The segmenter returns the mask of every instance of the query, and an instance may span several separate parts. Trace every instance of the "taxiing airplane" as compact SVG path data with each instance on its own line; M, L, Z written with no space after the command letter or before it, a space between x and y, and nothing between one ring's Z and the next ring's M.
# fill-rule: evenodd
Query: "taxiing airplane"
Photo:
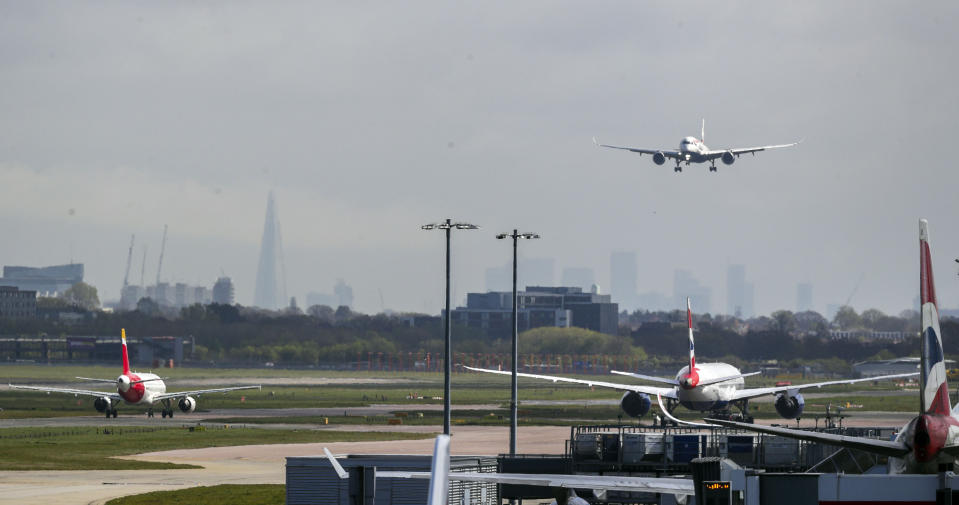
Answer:
M938 473L944 470L955 471L959 449L959 407L954 410L950 405L936 298L933 277L927 220L920 220L920 295L921 299L920 374L920 413L901 429L895 439L891 441L839 435L793 429L747 424L714 419L705 419L708 423L806 440L864 451L889 457L888 473Z
M125 330L121 330L123 372L116 380L76 377L82 380L116 384L116 392L95 391L91 390L20 385L8 385L14 389L18 389L60 393L95 397L94 406L96 410L105 414L107 418L116 418L118 413L117 407L121 404L149 406L148 416L153 417L153 405L162 404L162 416L172 418L174 414L174 402L183 413L189 413L195 410L197 403L195 398L203 394L220 393L248 389L260 389L262 386L241 386L170 393L166 393L166 386L162 378L152 373L137 373L130 370Z
M731 417L728 407L733 406L740 410L739 418L747 422L753 422L748 413L748 400L767 395L776 395L774 406L779 415L787 419L800 419L805 403L800 390L827 386L915 376L919 373L899 374L857 379L847 379L806 384L756 388L744 388L744 378L761 372L741 373L739 369L727 363L696 363L690 302L687 297L687 316L689 340L689 364L680 369L674 379L617 371L611 373L669 385L669 387L657 387L524 373L518 373L517 376L604 387L625 391L620 403L623 411L633 417L641 417L649 411L652 403L651 397L655 396L664 415L673 422L680 422L671 415L678 404L692 411L709 412L716 416ZM506 375L511 375L510 371L463 367L474 371Z
M721 159L725 165L732 165L740 155L772 149L796 146L802 141L786 144L754 147L711 150L704 143L705 120L703 120L700 139L691 136L685 137L680 143L678 150L656 149L647 149L600 144L593 138L594 144L602 147L625 150L637 153L651 155L656 165L662 165L666 162L667 158L676 161L674 172L682 172L682 162L687 166L691 163L710 163L709 172L717 172L716 160Z
M690 479L656 477L606 475L542 474L530 474L487 472L450 472L450 435L437 435L430 472L375 470L375 478L388 478L430 479L427 505L447 505L448 481L477 482L538 486L552 488L556 497L552 504L577 505L589 505L587 501L576 495L575 489L590 489L596 494L607 491L641 492L671 494L680 497L694 495L694 481ZM323 450L340 479L349 479L349 474L327 448Z

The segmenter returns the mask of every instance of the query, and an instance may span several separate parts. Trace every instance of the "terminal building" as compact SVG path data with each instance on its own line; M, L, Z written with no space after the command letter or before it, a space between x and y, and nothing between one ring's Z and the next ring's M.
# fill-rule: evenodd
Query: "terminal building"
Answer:
M527 286L525 291L517 292L517 324L519 332L543 326L563 327L578 327L609 334L616 334L618 330L618 304L611 302L610 295L599 294L597 288L588 293L577 287ZM483 330L489 335L501 336L510 334L512 322L512 292L467 293L467 307L459 307L451 311L451 322Z
M24 290L9 286L0 286L0 318L9 319L34 319L37 315L37 310L36 291Z
M84 270L84 264L72 263L71 264L43 267L7 266L3 267L3 276L0 280L0 286L12 286L22 290L33 291L40 296L53 297L60 295L75 284L83 282Z

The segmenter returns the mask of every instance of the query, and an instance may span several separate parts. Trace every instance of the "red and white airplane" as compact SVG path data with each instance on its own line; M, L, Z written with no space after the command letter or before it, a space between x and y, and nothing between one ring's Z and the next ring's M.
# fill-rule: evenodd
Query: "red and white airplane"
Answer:
M704 143L705 120L703 120L700 139L690 136L684 138L681 142L678 150L658 149L647 149L600 144L593 138L595 144L602 147L625 150L637 153L651 155L656 165L663 165L667 158L675 160L676 165L673 171L678 172L682 171L681 163L685 163L687 167L691 163L710 163L709 172L717 172L716 160L721 159L725 165L732 165L741 154L754 153L761 151L798 145L802 141L788 144L763 146L744 148L736 148L713 150L709 149Z
M152 373L138 373L130 370L125 330L121 330L123 372L116 380L76 377L82 380L116 384L116 392L95 391L91 390L20 385L9 385L14 389L20 389L88 396L95 397L94 406L96 410L105 414L107 418L116 418L118 413L117 408L122 402L128 405L149 406L148 416L153 417L153 405L162 404L162 416L172 418L174 414L174 402L183 413L189 413L195 410L197 403L195 398L203 394L218 393L248 389L260 389L262 386L240 386L223 388L167 393L165 384L162 378Z
M709 423L818 442L889 456L888 473L937 473L946 470L954 471L959 455L959 406L954 411L950 403L931 261L927 220L920 220L920 285L922 333L920 339L920 413L902 428L894 441L889 441L747 424L707 418Z
M610 372L643 380L668 384L670 387L658 387L522 373L517 376L603 387L625 391L620 403L623 411L631 417L642 417L650 410L652 403L651 397L655 396L664 415L673 422L681 422L672 416L673 411L679 404L692 411L709 412L715 416L730 417L729 407L734 406L740 410L739 418L751 423L752 419L748 412L748 401L753 398L772 394L777 396L774 405L779 415L787 419L799 419L804 409L804 399L799 390L826 386L915 376L919 373L899 374L857 379L847 379L806 384L757 388L744 388L744 377L755 375L761 372L742 373L738 368L726 363L696 363L690 302L687 297L687 317L689 336L689 364L680 369L674 379L617 371ZM512 375L509 371L463 367L469 370L506 375Z

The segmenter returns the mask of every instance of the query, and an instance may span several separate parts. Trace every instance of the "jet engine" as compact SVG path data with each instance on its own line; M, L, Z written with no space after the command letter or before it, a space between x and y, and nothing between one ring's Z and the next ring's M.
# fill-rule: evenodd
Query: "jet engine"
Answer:
M665 155L661 152L658 152L653 155L653 159L654 163L658 165L662 165L665 163L666 159Z
M641 417L648 413L652 405L650 397L646 394L633 391L628 391L621 397L621 409L629 416L637 418Z
M106 397L98 397L94 402L94 406L97 411L102 413L108 411L111 407L111 400Z
M735 162L735 158L734 154L730 151L726 151L722 156L722 160L726 165L730 165L734 163Z
M191 397L187 396L188 397L181 398L178 403L178 406L181 411L185 413L190 413L194 411L196 407L196 400Z
M775 409L780 416L787 419L798 419L802 414L804 407L804 397L798 392L791 395L787 392L777 394L775 402Z
M127 392L131 386L131 382L129 377L125 375L120 375L116 380L118 390L122 392Z

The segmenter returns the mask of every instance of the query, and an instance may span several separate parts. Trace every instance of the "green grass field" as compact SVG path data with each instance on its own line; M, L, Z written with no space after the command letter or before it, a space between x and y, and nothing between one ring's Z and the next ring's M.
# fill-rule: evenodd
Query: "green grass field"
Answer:
M105 505L194 505L198 504L209 505L282 505L285 501L285 485L263 484L265 485L224 485L188 488L174 491L159 491L118 498L108 501Z
M118 459L115 457L164 450L263 444L346 442L429 438L430 434L410 434L406 433L252 429L248 428L192 429L177 427L154 428L150 427L79 428L16 428L0 429L0 471L23 470L88 470L196 468L192 466Z

